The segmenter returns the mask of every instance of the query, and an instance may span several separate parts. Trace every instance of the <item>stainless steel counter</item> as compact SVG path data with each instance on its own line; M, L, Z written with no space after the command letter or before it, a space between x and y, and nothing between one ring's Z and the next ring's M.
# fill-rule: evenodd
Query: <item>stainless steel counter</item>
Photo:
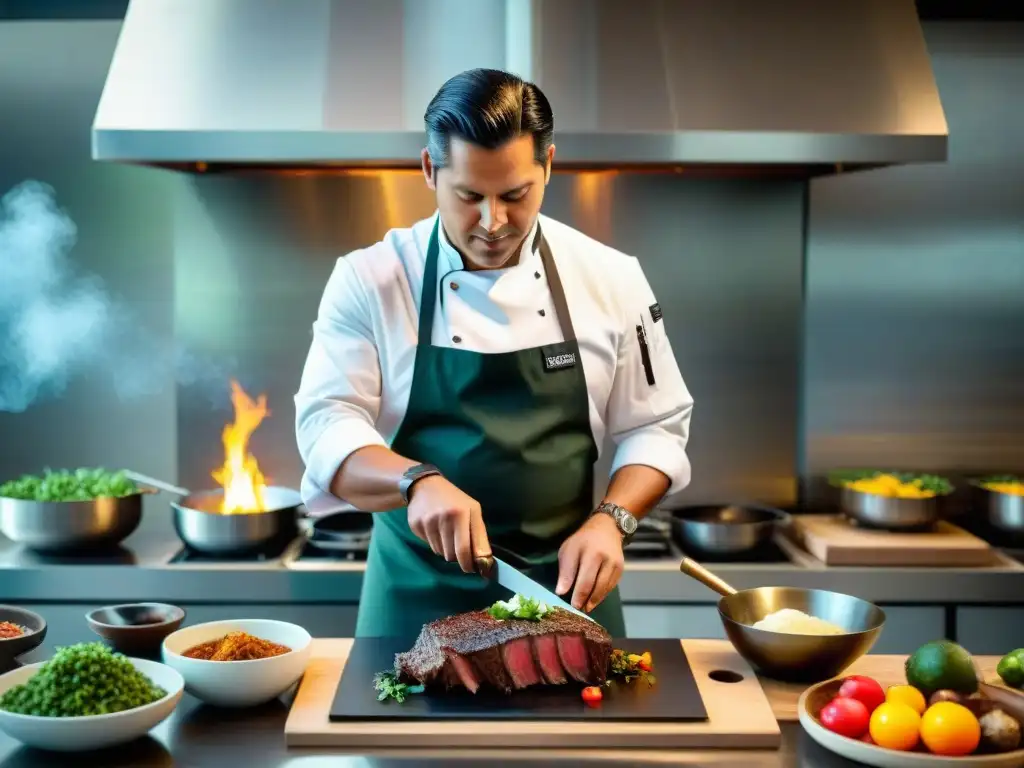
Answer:
M363 575L362 563L335 563L312 570L295 570L279 559L262 562L178 564L169 563L182 546L172 531L143 527L127 540L117 557L91 558L50 558L29 552L0 537L0 602L74 602L158 600L198 603L357 603ZM868 600L892 604L1009 605L1024 603L1024 566L1008 557L1000 566L985 568L826 568L806 557L796 557L789 563L714 564L714 570L738 588L771 585L821 588L854 593ZM719 596L678 572L677 559L629 560L620 586L624 602L638 604L714 604Z

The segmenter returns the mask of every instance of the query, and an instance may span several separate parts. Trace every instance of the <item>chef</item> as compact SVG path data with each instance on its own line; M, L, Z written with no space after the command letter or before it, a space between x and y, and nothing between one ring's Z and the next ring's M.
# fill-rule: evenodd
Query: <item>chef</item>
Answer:
M666 495L686 487L691 475L686 449L693 401L678 370L659 304L637 260L539 213L555 155L552 108L538 87L504 71L476 69L458 74L442 86L425 111L427 143L421 154L423 178L436 197L437 213L338 260L322 297L296 401L298 446L306 468L301 491L311 510L344 505L376 513L358 615L356 636L415 636L424 623L511 597L506 590L476 574L475 559L499 545L531 563L526 574L563 596L619 637L626 634L617 584L623 571L623 550L643 516ZM603 497L595 498L594 466L607 435L614 445L611 476Z

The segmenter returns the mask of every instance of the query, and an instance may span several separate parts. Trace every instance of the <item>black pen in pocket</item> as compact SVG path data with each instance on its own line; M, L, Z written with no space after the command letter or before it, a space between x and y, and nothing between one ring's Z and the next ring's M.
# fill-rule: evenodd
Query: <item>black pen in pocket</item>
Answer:
M648 385L655 386L655 380L651 358L642 318L641 323L636 326L636 331L641 354L641 358Z

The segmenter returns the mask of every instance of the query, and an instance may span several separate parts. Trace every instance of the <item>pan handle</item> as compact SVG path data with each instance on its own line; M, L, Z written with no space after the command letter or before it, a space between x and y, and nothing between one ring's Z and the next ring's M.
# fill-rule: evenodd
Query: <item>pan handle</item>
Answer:
M681 572L699 581L712 590L724 596L728 596L736 594L737 590L720 578L709 571L692 559L685 557L681 560L679 567Z
M130 470L124 470L123 474L128 478L137 483L150 486L157 489L182 497L190 496L190 491L184 488L170 484Z

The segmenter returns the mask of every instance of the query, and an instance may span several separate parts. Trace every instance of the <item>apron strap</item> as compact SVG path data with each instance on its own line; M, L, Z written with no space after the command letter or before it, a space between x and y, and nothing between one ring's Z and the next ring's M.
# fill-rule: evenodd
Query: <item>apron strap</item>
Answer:
M419 316L418 345L431 346L434 314L438 295L437 266L439 251L439 234L440 217L438 216L428 243L421 298L421 306ZM540 255L546 274L548 285L564 341L569 342L577 341L562 283L547 240L543 236L539 222L536 235L531 248L536 250L539 244Z
M541 258L547 277L548 285L563 336L564 342L573 342L577 340L560 276L546 238L544 238L538 222L537 238L540 242L539 245Z
M434 314L438 294L437 265L439 250L439 234L440 216L438 216L428 243L421 298L421 306L419 316L418 345L431 346Z

